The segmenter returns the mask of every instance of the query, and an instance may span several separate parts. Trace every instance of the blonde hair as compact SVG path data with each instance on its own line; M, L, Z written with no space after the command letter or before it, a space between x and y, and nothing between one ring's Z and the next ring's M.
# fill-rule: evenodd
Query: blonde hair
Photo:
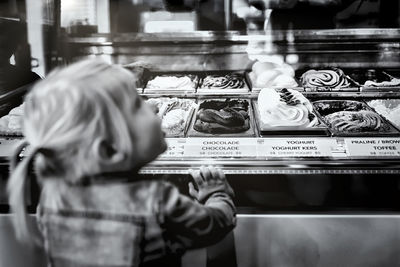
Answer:
M131 72L115 65L111 65L99 60L92 59L79 62L62 69L55 70L45 79L36 84L26 98L24 108L24 134L26 141L30 146L27 157L16 166L12 166L13 170L7 186L9 197L9 203L16 216L15 227L17 235L20 239L28 241L32 232L27 222L24 194L25 183L27 179L29 166L34 163L35 171L39 179L50 177L65 180L70 183L78 183L81 178L101 171L99 156L94 148L95 141L105 141L117 151L124 154L128 160L133 160L133 140L127 123L128 109L133 112L132 108L138 97L135 87L135 77Z

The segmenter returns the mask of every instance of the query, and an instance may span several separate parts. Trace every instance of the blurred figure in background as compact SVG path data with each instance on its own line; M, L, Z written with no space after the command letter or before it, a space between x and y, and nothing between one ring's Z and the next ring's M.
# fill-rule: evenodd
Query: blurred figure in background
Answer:
M11 64L10 59L16 52L22 40L23 28L23 24L18 19L2 18L0 16L0 96L10 92L20 87L34 82L35 81L40 79L39 75L24 68ZM14 98L6 104L0 105L0 116L1 116L7 113L14 107L21 104L23 100L23 94Z
M326 29L335 28L334 18L336 14L357 0L266 0L259 4L259 5L266 9L273 9L270 18L270 29L277 30L302 29Z
M278 0L280 1L273 0L268 2L269 8L275 9L271 14L270 20L271 28L283 30L292 29L326 29L335 28L334 18L337 13L345 8L353 2L358 0Z
M259 30L265 29L278 30L305 29L326 29L335 28L335 17L337 13L346 8L354 2L360 2L359 6L365 0L236 0L236 6L240 6L239 12L239 16L246 16L252 14L251 9L254 8L263 11L269 10L269 12L264 12L264 17L265 21L264 25L259 25ZM244 8L247 6L248 9Z

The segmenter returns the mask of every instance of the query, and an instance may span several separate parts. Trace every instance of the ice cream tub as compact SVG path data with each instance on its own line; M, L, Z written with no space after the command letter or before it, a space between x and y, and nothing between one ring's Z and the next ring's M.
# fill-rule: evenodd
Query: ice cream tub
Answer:
M206 94L215 95L222 94L220 95L232 94L236 94L247 93L250 91L249 82L246 75L244 71L210 71L204 72L200 75L200 80L199 85L197 91L198 94Z
M306 71L302 71L302 73L299 77L300 84L304 89L304 91L311 92L360 92L360 85L354 80L349 76L344 73L344 71L338 68L326 68L324 69L311 69Z
M343 100L321 100L313 102L313 105L317 115L329 128L333 135L338 136L396 136L400 134L400 132L388 121L373 110L363 101L347 100Z
M295 77L295 71L293 67L288 64L284 63L279 64L271 62L264 62L256 61L252 66L251 71L247 73L250 85L252 92L256 93L260 91L264 88L273 88L275 89L290 88L298 90L303 90L299 85L299 81Z
M197 106L195 99L181 98L176 98L163 97L159 98L150 98L145 102L148 104L154 109L154 111L162 120L161 128L165 133L167 137L183 137L186 135L190 122L193 113Z
M361 84L361 91L366 92L382 92L380 91L389 92L399 92L400 90L400 76L398 72L394 76L388 72L383 70L375 69L370 69L366 70L359 70L355 71L350 75Z
M197 87L199 82L199 77L196 73L190 72L151 72L146 75L144 87L144 93L195 93Z
M392 123L399 131L400 129L400 99L375 99L367 101L368 106L370 106L376 112L383 117Z
M226 99L205 99L200 102L192 119L191 125L188 132L189 137L255 137L255 130L253 112L250 100L248 99L228 98Z
M328 129L324 124L316 115L310 101L303 95L299 92L293 89L287 89L285 88L280 90L270 89L263 89L260 93L257 100L253 100L253 107L255 111L256 121L259 131L262 136L281 135L312 136L327 136L331 134Z

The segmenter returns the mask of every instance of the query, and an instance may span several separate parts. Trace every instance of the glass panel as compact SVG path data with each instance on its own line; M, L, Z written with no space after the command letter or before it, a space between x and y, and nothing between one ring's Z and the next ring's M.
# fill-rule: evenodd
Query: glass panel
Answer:
M240 31L263 30L323 29L366 28L397 28L399 24L399 1L367 0L218 0L214 1L208 0L153 0L149 1L135 0L101 1L87 0L82 1L72 0L60 0L60 9L61 26L67 28L68 33L81 34L93 32L106 32L110 30L114 33L131 32L148 32L150 27L165 32L200 31L204 30L211 31L217 31L236 30Z
M368 212L391 211L399 210L400 196L400 178L396 175L227 175L227 178L235 192L235 204L237 205L239 213L295 212L308 212L312 211L325 212L343 212L347 211ZM159 178L164 179L178 186L182 193L188 194L188 189L187 185L190 180L186 175L145 175L149 178Z

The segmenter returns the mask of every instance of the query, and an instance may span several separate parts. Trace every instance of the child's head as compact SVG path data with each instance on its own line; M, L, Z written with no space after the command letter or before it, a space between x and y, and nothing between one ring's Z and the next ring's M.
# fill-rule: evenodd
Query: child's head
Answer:
M98 60L86 60L56 71L52 73L44 80L36 85L26 98L24 124L24 132L26 139L31 146L49 149L55 153L48 158L43 155L39 155L36 166L39 175L46 176L56 171L61 176L65 173L71 179L78 179L83 176L106 171L126 170L140 164L145 164L152 160L165 150L165 144L158 117L144 103L138 95L135 88L135 77L128 71L118 66L111 65ZM56 170L51 166L57 166Z
M17 167L12 174L8 187L10 194L10 205L17 205L22 191L17 190L24 182L29 162L34 161L36 172L41 179L63 179L70 183L75 183L85 176L112 171L125 171L140 167L153 160L166 149L166 146L160 120L148 106L142 101L135 88L135 78L133 74L119 66L111 65L99 60L85 60L52 72L47 78L36 84L26 98L24 110L24 133L26 140L30 145L30 154Z

